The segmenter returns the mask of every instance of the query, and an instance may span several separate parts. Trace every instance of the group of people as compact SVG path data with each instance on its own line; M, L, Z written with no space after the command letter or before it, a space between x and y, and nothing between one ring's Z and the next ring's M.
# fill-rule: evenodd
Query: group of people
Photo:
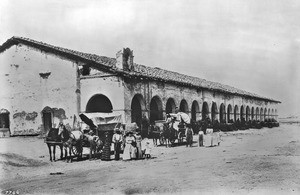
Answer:
M147 139L144 147L142 147L142 140L143 140L139 130L137 130L135 134L132 132L127 132L124 136L119 129L115 129L115 132L112 138L112 141L114 145L114 150L115 160L119 160L120 158L120 154L123 148L123 152L122 159L126 161L128 160L135 159L141 159L145 157L147 159L151 157L151 150L150 143Z
M202 126L198 133L198 145L199 147L203 147L204 145L204 135L206 136L206 140L208 143L207 145L211 147L215 146L214 142L215 143L216 142L218 146L220 145L221 141L221 139L220 130L214 133L213 127L212 129L210 125L206 125ZM205 130L205 134L204 132Z
M206 130L206 134L204 134L203 130L201 129L199 130L198 135L198 140L197 140L199 148L204 146L204 139L206 137L205 141L209 143L207 145L212 147L216 144L213 144L216 142L219 147L221 140L221 138L220 131L214 133L212 128L207 128ZM185 135L186 137L186 147L192 147L193 141L193 137L194 133L190 124L187 124L186 127ZM205 137L203 136L205 135Z

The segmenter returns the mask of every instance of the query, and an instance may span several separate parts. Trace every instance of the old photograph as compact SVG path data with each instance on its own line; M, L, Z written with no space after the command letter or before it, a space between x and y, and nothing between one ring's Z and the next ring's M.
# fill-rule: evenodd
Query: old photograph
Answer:
M85 0L1 0L0 6L0 194L73 194L252 194L300 194L300 76L300 1L266 0L242 1L238 0Z

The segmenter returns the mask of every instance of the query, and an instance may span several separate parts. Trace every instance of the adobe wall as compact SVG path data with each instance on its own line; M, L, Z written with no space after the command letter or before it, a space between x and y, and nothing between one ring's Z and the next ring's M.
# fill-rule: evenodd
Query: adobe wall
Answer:
M11 135L37 134L43 132L42 117L42 110L46 107L50 107L53 112L53 125L58 124L59 121L64 121L65 124L72 124L73 120L73 116L77 113L77 109L76 105L77 101L76 91L77 87L76 79L77 69L77 65L72 62L27 46L19 44L11 47L0 54L0 88L2 89L0 93L0 108L7 109L10 113L10 127Z

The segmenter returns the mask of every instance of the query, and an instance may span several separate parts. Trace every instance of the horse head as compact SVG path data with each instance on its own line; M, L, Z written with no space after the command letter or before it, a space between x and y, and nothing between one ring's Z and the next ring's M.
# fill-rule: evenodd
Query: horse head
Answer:
M61 140L65 142L66 141L70 138L70 132L64 127L66 126L63 126L59 128L58 135Z

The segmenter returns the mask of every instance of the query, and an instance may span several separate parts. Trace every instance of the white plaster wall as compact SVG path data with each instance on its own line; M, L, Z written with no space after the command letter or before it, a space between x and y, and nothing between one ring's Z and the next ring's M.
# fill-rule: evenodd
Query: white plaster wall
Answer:
M112 77L96 78L90 78L82 79L80 80L81 102L81 108L80 112L85 112L87 104L91 97L92 97L97 94L101 94L104 95L111 101L113 109L113 112L117 114L122 114L122 119L124 123L125 118L124 117L124 89L121 78L119 78L115 76L110 76Z
M19 44L18 46L13 46L0 54L0 82L1 91L0 96L0 107L7 109L10 113L10 130L12 135L35 134L42 132L42 117L41 112L45 106L53 108L61 109L65 110L66 118L63 122L72 124L74 114L77 114L76 105L76 77L77 65L70 61L48 53L48 54L34 48ZM50 72L49 78L41 78L40 73L45 73ZM37 117L27 117L33 113L37 113ZM53 123L58 123L60 119L58 118L54 118Z

